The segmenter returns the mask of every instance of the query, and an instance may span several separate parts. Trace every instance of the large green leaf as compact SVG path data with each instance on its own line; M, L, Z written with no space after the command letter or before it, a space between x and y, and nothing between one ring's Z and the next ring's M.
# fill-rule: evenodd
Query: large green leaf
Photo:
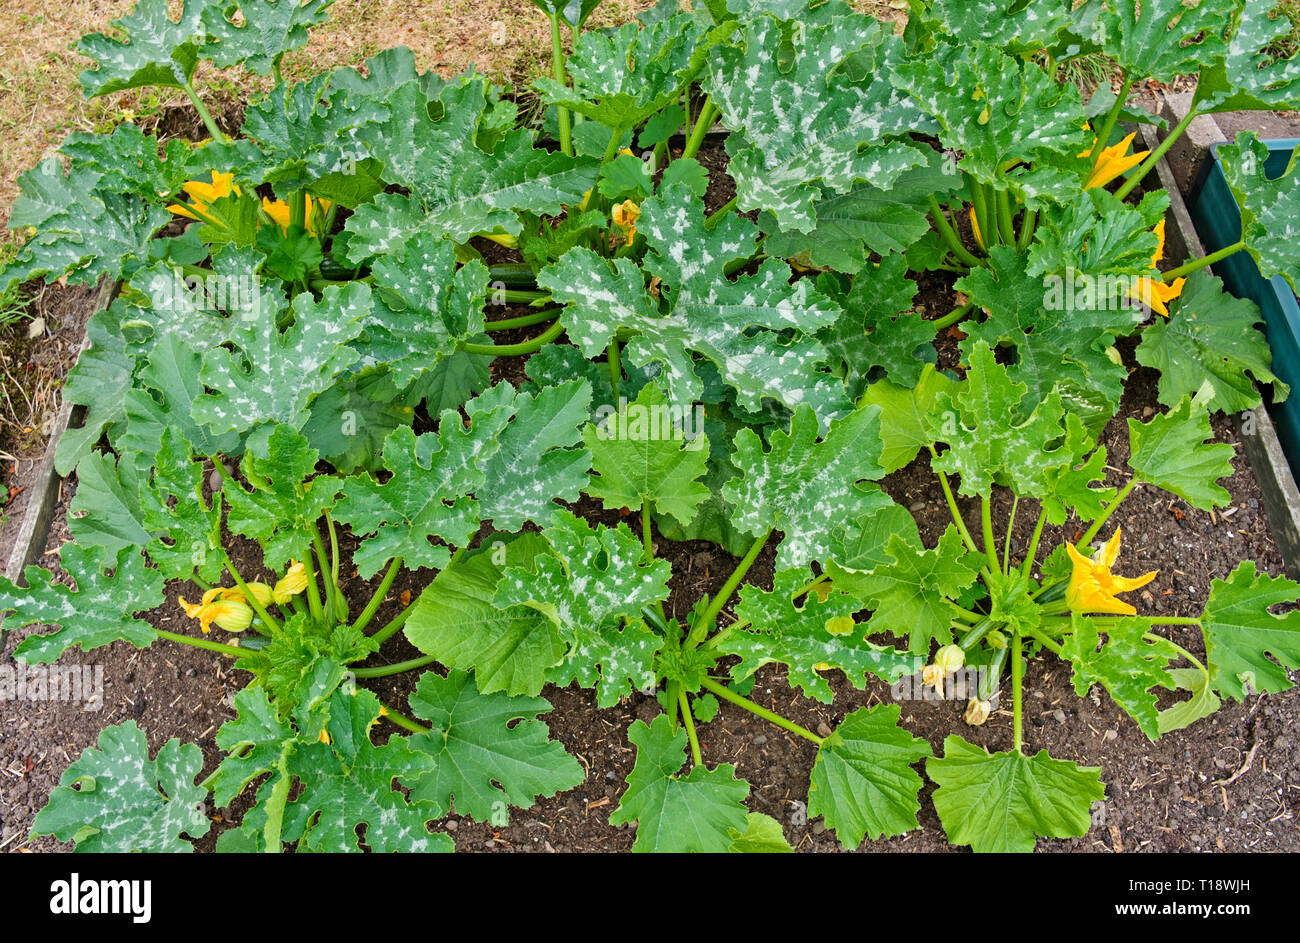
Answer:
M480 516L500 530L520 529L526 521L547 522L558 501L576 501L588 482L592 459L589 449L579 446L583 439L579 430L590 414L591 384L580 378L541 388L535 395L521 391L517 393L507 384L499 384L493 389L512 399L513 418L498 435L500 447L483 462L484 482L475 493L480 505ZM472 419L479 403L488 399L486 394L468 402L466 409Z
M840 308L814 290L809 280L791 281L787 264L770 258L754 273L731 281L726 275L729 263L748 259L754 253L757 230L745 218L732 214L706 229L702 204L685 185L667 187L643 204L638 226L651 251L643 269L624 257L610 263L587 248L574 248L538 275L538 283L566 306L563 320L569 337L589 358L599 355L615 337L625 340L625 359L636 366L662 365L660 382L669 402L684 404L699 401L704 387L694 368L693 353L712 361L745 410L758 411L768 397L791 407L809 403L824 422L848 407L840 382L816 368L828 358L824 349L808 334L838 319ZM662 280L661 290L652 295L647 288L647 274ZM795 329L789 340L782 333Z
M240 65L258 74L269 75L286 52L306 44L309 38L308 28L326 22L332 0L227 0L222 6L212 5L203 9L203 24L207 35L201 54L222 68ZM234 22L232 15L237 10L241 22Z
M417 233L398 251L377 260L373 265L375 303L366 321L366 340L355 345L366 358L387 366L398 388L409 385L456 352L458 345L484 332L483 304L490 276L486 266L475 259L458 269L454 244L428 233Z
M1250 300L1236 298L1224 292L1221 280L1204 268L1190 275L1167 321L1160 319L1145 329L1135 355L1139 363L1159 370L1158 400L1166 406L1175 406L1186 396L1196 395L1203 383L1210 383L1214 396L1206 404L1207 409L1232 413L1251 409L1262 401L1255 383L1272 383L1274 402L1286 398L1290 387L1271 372L1272 358L1268 342L1257 326L1261 321L1260 309Z
M249 686L236 693L232 699L237 716L223 724L216 734L217 745L226 753L212 779L214 803L219 806L227 806L252 780L265 773L277 769L295 747L297 734L289 723L281 718L263 686Z
M865 624L855 623L853 615L864 607L862 602L834 589L824 601L815 591L793 601L794 594L811 580L806 568L777 572L771 592L751 586L742 586L735 616L748 627L731 631L717 647L717 652L741 656L741 661L730 669L732 680L743 681L768 662L787 665L789 683L821 703L831 703L834 694L821 672L839 668L854 687L863 690L868 674L892 682L921 668L921 659L865 640Z
M818 337L826 348L833 364L844 372L850 397L856 399L862 395L870 381L882 373L898 385L911 388L918 384L924 367L935 362L936 354L931 344L935 336L935 328L911 307L918 288L915 282L906 277L907 265L904 255L894 254L885 257L878 266L868 264L857 273L849 292L841 301L844 312L837 322L819 332Z
M1053 45L1059 34L1074 22L1071 13L1074 0L934 0L932 12L955 39L962 43L983 42L1017 53L1036 52L1039 48Z
M1048 448L1064 435L1061 398L1054 389L1041 400L1030 396L1026 385L1011 379L1007 368L998 363L987 342L981 339L975 343L969 357L970 366L965 381L951 394L940 394L931 426L938 439L946 443L949 448L931 462L935 471L960 474L960 494L989 497L994 482L1009 482L1019 496L1043 497L1050 491L1047 474L1074 459L1064 448Z
M101 730L97 747L88 747L66 770L33 824L33 835L53 835L62 841L76 841L76 852L134 852L173 853L194 851L182 835L197 839L206 835L211 825L206 813L207 790L194 784L204 762L198 746L169 739L150 760L146 735L133 720Z
M70 474L106 433L111 440L122 431L122 422L125 417L125 402L133 385L132 376L136 361L122 336L120 321L123 313L120 305L112 305L95 313L86 324L86 335L90 345L79 354L76 362L66 376L62 394L62 401L86 407L86 414L80 427L68 427L56 446L56 470L63 475Z
M815 202L816 228L805 233L795 229L781 231L774 215L760 215L759 224L767 234L763 247L771 255L855 274L867 264L871 252L882 256L904 252L930 230L928 197L932 194L943 197L962 183L954 162L938 151L930 151L925 156L927 162L906 170L890 186L880 187L860 182L841 194L824 187Z
M523 566L506 567L493 602L502 610L524 604L550 617L569 647L565 661L549 679L563 684L576 679L585 687L597 686L599 706L609 707L630 690L641 690L654 682L653 657L663 640L641 622L640 609L667 601L671 566L666 560L645 561L643 545L624 523L615 528L593 526L568 511L555 510L551 524L542 531L555 553L538 555ZM628 626L619 628L617 621L626 619Z
M1271 607L1300 600L1300 585L1286 578L1257 574L1255 563L1249 560L1241 562L1227 580L1213 579L1202 620L1212 689L1239 702L1249 693L1274 693L1292 687L1286 668L1300 668L1300 611L1293 609L1281 615L1271 614Z
M70 541L61 550L61 569L76 581L77 590L55 582L50 572L32 565L25 570L26 588L0 576L0 613L9 612L2 624L5 629L35 624L60 627L51 633L30 635L14 650L14 658L28 664L53 662L70 647L79 646L86 651L123 639L138 648L147 648L157 637L150 624L133 616L163 604L164 579L158 571L148 568L138 548L125 546L113 557L103 558L99 548L89 548Z
M362 688L337 690L328 703L329 719L322 741L301 743L288 758L287 769L303 786L301 793L286 805L283 839L290 842L303 840L308 850L327 852L360 852L358 826L365 825L365 845L376 852L453 851L452 839L443 833L429 833L426 822L446 814L446 808L427 801L410 801L392 786L395 778L411 786L431 767L429 757L412 749L406 737L393 736L381 747L371 741L371 729L381 715L382 706L372 693Z
M432 103L418 82L410 82L390 91L386 117L375 124L369 136L372 153L384 163L384 180L409 188L410 196L383 194L357 210L347 223L349 259L356 263L371 255L392 252L421 231L463 242L475 233L500 229L517 236L523 228L517 211L556 215L562 206L578 203L595 182L597 163L589 158L573 158L534 147L531 131L510 130L490 154L476 147L474 133L487 105L481 78L447 86ZM437 105L442 115L435 120L430 114L430 104Z
M170 20L167 0L138 0L128 14L112 22L111 26L127 37L123 41L98 33L83 36L77 46L78 51L94 60L98 67L81 72L80 79L85 95L91 97L143 86L186 87L194 73L203 39L202 17L207 3L203 0L187 0L181 4L181 15L178 21Z
M287 426L275 425L265 443L249 449L244 455L242 466L245 478L253 484L251 492L234 482L228 482L222 493L228 509L227 525L231 531L257 540L263 549L263 564L273 570L281 570L291 559L304 560L311 551L312 536L319 533L316 528L318 519L333 506L342 485L338 479L324 475L313 477L318 455L305 438Z
M211 390L196 400L191 411L196 421L210 426L213 433L247 430L269 421L300 428L306 422L310 400L328 387L358 356L347 342L358 335L372 304L370 288L358 282L344 287L327 287L318 301L305 292L293 301L294 323L283 333L277 329L274 317L253 312L239 319L230 334L242 357L223 347L211 348L204 357L200 380Z
M919 655L928 655L933 638L945 645L953 640L950 627L956 614L951 601L974 582L981 565L975 554L969 554L958 531L950 525L933 549L921 550L896 533L889 536L887 548L888 562L875 566L858 590L876 608L869 624L869 631L887 630L897 637L909 637L909 651Z
M632 724L627 737L638 748L635 766L627 781L627 788L609 822L613 825L635 822L637 827L634 852L728 852L733 840L730 829L742 833L747 829L747 811L742 802L750 790L747 781L736 778L733 765L724 763L711 770L703 766L694 766L686 777L679 774L685 760L687 733L682 727L675 730L667 714L659 714L649 726L639 720Z
M91 452L78 467L77 491L68 509L68 528L77 544L87 547L102 547L111 557L124 547L141 547L150 541L150 532L143 526L139 486L140 475L128 461L117 462L111 453Z
M824 187L843 194L862 181L887 190L906 169L925 163L924 153L905 140L911 130L930 130L933 124L892 85L889 72L903 60L903 44L888 25L834 3L822 14L801 17L796 25L762 14L743 24L743 43L716 46L704 85L732 133L727 139L728 173L736 180L740 211L762 209L771 212L782 229L809 232L817 228L816 202ZM853 68L858 63L870 63L866 68Z
M584 778L583 769L561 744L548 738L548 728L536 715L552 710L551 704L542 698L480 693L471 674L453 669L445 679L432 671L423 673L410 700L413 715L430 724L430 732L410 737L410 748L431 758L433 768L412 785L411 795L414 800L428 800L445 809L454 801L456 813L497 826L506 825L506 805L530 809L537 796L551 796L580 784Z
M1176 407L1144 424L1133 418L1128 419L1130 446L1129 464L1137 478L1177 495L1201 510L1225 506L1231 499L1229 493L1216 482L1233 474L1231 460L1236 451L1230 443L1206 442L1214 437L1205 403L1213 393L1207 382L1195 397L1183 397Z
M691 421L689 405L671 407L656 383L644 387L634 402L605 416L598 424L589 424L582 435L591 453L594 476L586 491L601 500L607 509L627 508L636 512L646 504L661 514L671 514L684 527L691 523L701 502L711 494L698 480L707 472L708 442L703 435L686 442L684 424Z
M1014 348L1017 358L1005 369L1010 379L1027 387L1027 402L1045 401L1055 388L1071 412L1079 412L1090 427L1098 428L1112 417L1122 394L1126 371L1107 354L1116 337L1132 332L1144 317L1139 308L1122 297L1092 304L1085 297L1079 305L1068 279L1075 277L1073 271L1065 275L1035 275L1027 271L1025 257L1009 247L993 247L988 267L979 267L958 282L958 289L967 292L974 303L988 312L987 320L962 324L968 336L962 345L963 353L973 358L977 344ZM1133 282L1126 278L1121 281L1126 287Z
M165 431L172 430L189 443L197 455L239 454L241 436L230 431L214 436L191 418L192 405L205 391L199 379L203 356L175 332L165 331L157 340L143 365L137 369L133 386L125 392L123 410L127 426L113 442L125 459L132 461L142 470L150 464L161 446Z
M4 285L13 285L43 274L48 282L64 274L72 284L93 283L104 275L115 278L122 274L130 261L147 259L150 239L171 218L167 211L134 195L95 189L100 174L75 168L66 176L57 158L51 157L19 178L27 202L16 204L10 226L35 225L38 232L22 246L14 260L3 269Z
M428 567L440 570L450 560L450 547L464 547L479 528L479 506L471 494L484 480L483 464L501 446L498 434L509 414L500 409L478 412L468 426L457 412L449 410L442 414L438 432L417 437L411 427L402 426L390 433L384 445L383 464L392 475L382 484L367 474L346 478L335 516L337 520L350 526L354 535L365 538L352 557L363 578L370 578L393 557L402 557L408 568ZM430 536L442 540L441 544L430 543Z
M1183 0L1144 0L1140 3L1124 1L1106 4L1100 13L1095 37L1104 53L1119 66L1126 78L1135 81L1147 79L1170 83L1180 75L1198 75L1201 69L1211 65L1227 51L1223 35L1225 23L1230 22L1240 0L1199 0L1192 7Z
M969 846L976 852L1032 852L1037 837L1061 838L1083 836L1091 825L1091 803L1105 799L1105 790L1098 767L1080 767L1070 762L1051 758L1044 750L1032 756L1010 751L991 754L953 734L944 742L944 755L926 760L926 775L939 785L932 799L950 843Z
M1294 151L1285 172L1275 179L1269 179L1265 169L1270 150L1252 131L1241 131L1233 143L1219 146L1222 170L1241 211L1241 239L1265 278L1283 275L1295 291L1300 284L1300 264L1294 249L1300 232L1300 172L1296 171L1297 155Z
M1169 663L1179 657L1178 649L1162 637L1143 638L1151 629L1144 619L1124 619L1104 629L1106 640L1102 643L1095 619L1075 613L1073 620L1073 630L1062 643L1062 655L1072 663L1074 688L1079 696L1086 696L1093 683L1101 684L1120 707L1136 720L1144 733L1154 741L1160 734L1154 687L1173 689L1176 683L1167 670Z
M1292 40L1295 25L1277 0L1244 0L1235 15L1236 27L1228 43L1227 54L1217 59L1214 64L1200 69L1194 104L1198 111L1236 111L1293 109L1300 103L1300 61L1292 47L1289 55L1283 56Z
M766 451L757 433L745 428L736 435L733 461L742 474L724 485L723 496L735 509L733 520L738 527L756 537L776 528L785 534L778 553L779 568L800 568L815 560L824 560L831 530L844 521L893 502L874 484L861 484L884 476L878 461L881 448L879 407L864 407L833 423L825 437L818 441L818 424L811 408L801 406L791 419L789 433L779 428L771 433Z
M881 410L881 430L882 449L880 462L886 474L894 472L910 463L922 449L934 444L935 434L930 418L941 395L951 395L955 390L955 382L932 365L922 366L917 382L912 388L904 388L884 379L870 385L861 398L862 404L878 406Z
M631 129L676 100L704 66L704 58L710 45L698 20L688 12L682 12L643 26L635 21L610 30L585 32L577 35L572 52L563 63L570 82L564 84L547 77L537 78L533 83L546 104L562 106L620 132Z
M206 499L203 494L205 475L202 461L195 461L188 442L174 428L167 428L163 433L151 478L140 485L141 524L153 535L146 548L151 562L170 580L187 580L197 573L202 580L212 584L220 583L224 565L222 550L222 520L220 498Z
M1085 118L1077 89L1072 83L1060 84L1033 63L1010 57L981 41L957 46L941 46L933 53L901 63L895 71L897 86L911 95L924 111L936 117L941 127L939 139L946 146L962 153L957 165L980 182L1002 188L1009 183L1035 207L1078 185L1072 173L1052 165L1052 155L1076 155L1091 141L1084 129Z
M445 568L422 593L404 627L406 637L416 648L452 668L473 669L480 691L535 695L543 688L547 671L563 661L567 648L555 623L539 610L522 604L499 609L493 601L506 566L527 568L536 556L550 553L550 545L538 534L526 534L508 542L497 541Z
M812 771L808 799L808 816L821 815L844 845L855 849L867 834L872 840L899 835L918 827L919 792L924 782L910 765L933 754L929 744L897 726L902 706L885 704L853 711L820 745Z

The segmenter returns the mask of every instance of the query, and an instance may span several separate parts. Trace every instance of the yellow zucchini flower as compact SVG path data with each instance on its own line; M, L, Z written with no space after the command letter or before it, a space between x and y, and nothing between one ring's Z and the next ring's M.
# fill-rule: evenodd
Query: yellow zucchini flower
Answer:
M271 593L271 597L277 605L284 606L294 596L304 592L307 585L307 579L304 564L298 561L291 561L291 566L282 578L278 580Z
M264 212L286 233L290 224L291 210L287 202L276 199L263 198L261 206ZM315 200L308 194L305 199L306 211L306 230L313 235L317 235L313 211L314 206L318 207L320 216L327 213L331 206L331 201L323 199Z
M1073 570L1066 592L1066 603L1072 611L1083 613L1103 613L1123 615L1136 615L1136 609L1129 604L1117 599L1116 594L1135 590L1151 582L1157 574L1155 570L1136 578L1126 578L1115 575L1110 571L1120 550L1121 529L1117 527L1111 539L1089 559L1079 553L1072 543L1066 543L1066 550L1073 564Z
M626 245L631 246L634 240L636 232L636 222L639 218L640 214L639 206L629 199L613 207L611 214L613 222L615 226L626 231Z
M1158 278L1141 277L1129 295L1165 317L1169 316L1167 303L1179 297L1186 281L1184 277L1167 284ZM1166 239L1165 219L1161 219L1153 230L1158 240L1156 249L1152 256L1151 268L1156 269L1163 258Z
M220 628L233 633L241 632L248 628L252 621L253 611L242 598L222 598L226 590L218 588L205 592L202 603L191 604L182 597L177 600L188 616L198 619L203 633L209 633L211 624L215 622Z
M1120 142L1110 147L1103 148L1095 163L1091 174L1084 186L1085 189L1104 186L1142 162L1150 152L1143 151L1128 155L1127 153L1136 135L1134 131ZM1092 153L1091 148L1078 156L1087 157Z
M971 726L980 726L986 722L991 712L991 701L981 700L977 698L971 698L963 715L965 722Z
M182 188L190 198L190 202L185 204L173 204L168 206L168 210L179 215L195 220L212 221L207 212L209 205L218 199L232 195L241 196L240 188L233 184L233 173L223 173L213 170L211 174L211 183L200 181L187 181Z

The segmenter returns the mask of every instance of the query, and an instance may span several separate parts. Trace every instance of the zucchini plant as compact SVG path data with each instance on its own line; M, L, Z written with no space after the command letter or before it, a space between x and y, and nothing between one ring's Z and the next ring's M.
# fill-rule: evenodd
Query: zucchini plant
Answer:
M190 0L172 21L162 0L142 0L109 37L86 36L88 96L155 84L185 91L211 137L161 142L126 123L106 134L77 134L23 179L10 224L33 233L2 278L116 283L63 394L88 414L58 445L57 467L78 479L61 566L75 588L37 567L0 587L4 627L41 625L14 650L19 661L49 663L73 646L184 644L230 659L251 678L216 738L223 759L204 780L198 746L169 741L154 757L133 721L110 729L70 767L34 827L87 850L186 850L212 827L208 812L248 793L252 805L217 850L451 850L436 822L450 812L493 823L582 782L584 770L547 731L547 685L591 689L594 710L653 696L663 712L627 730L637 760L609 821L636 824L635 851L789 851L781 823L746 806L750 784L702 755L698 730L727 702L816 745L807 803L846 847L917 828L924 774L948 840L981 851L1018 850L1087 832L1103 770L1035 749L1023 726L1025 665L1034 657L1064 662L1081 697L1099 684L1151 739L1186 727L1231 700L1284 689L1300 660L1300 615L1272 610L1300 597L1300 586L1245 562L1213 583L1200 616L1144 614L1124 596L1154 577L1125 572L1115 511L1141 484L1206 510L1226 504L1232 446L1213 442L1209 415L1283 397L1253 303L1227 297L1207 266L1232 251L1249 251L1266 275L1300 276L1289 220L1299 211L1300 176L1266 179L1260 142L1247 133L1223 152L1246 225L1238 245L1163 272L1167 197L1147 175L1189 122L1170 130L1156 151L1134 153L1128 93L1139 81L1201 75L1192 113L1300 105L1300 72L1268 51L1287 28L1267 0L914 1L902 34L836 0L661 2L632 24L584 31L595 2L534 0L552 25L553 71L531 87L543 107L536 126L522 121L515 93L472 73L449 80L421 71L403 47L296 83L281 78L280 61L327 15L328 1ZM939 690L972 669L965 721L980 726L1006 691L1013 719L1011 740L992 753L955 734L934 745L901 727L898 703L852 709L829 735L810 731L749 698L755 671L775 662L805 697L830 704L833 672L857 689L914 678ZM1116 344L1134 336L1136 362L1158 370L1161 413L1129 424L1128 477L1108 488L1101 431L1117 413L1130 367ZM736 561L719 590L692 600L669 592L672 564L656 555L664 540L708 540ZM236 130L214 120L194 79L200 60L274 76ZM953 522L931 542L879 482L918 460L937 478ZM1099 54L1114 64L1121 90L1084 95L1058 77L1071 59ZM406 704L382 703L368 680L422 671ZM191 632L162 630L150 618L176 583ZM403 570L425 588L382 626L376 618ZM698 158L712 127L725 129L726 175ZM1013 551L1010 529L1022 505L1037 518L1027 547ZM917 308L920 278L942 285L938 315ZM498 358L527 358L516 384L491 371ZM400 632L422 654L396 663L386 643ZM1161 634L1170 626L1200 628L1194 651ZM770 587L748 577L763 553L776 559ZM956 367L939 368L939 336L957 339ZM231 557L233 537L257 544L257 564ZM1012 521L995 533L992 506L1009 495ZM718 182L734 184L734 197L706 202ZM586 514L593 501L633 523Z

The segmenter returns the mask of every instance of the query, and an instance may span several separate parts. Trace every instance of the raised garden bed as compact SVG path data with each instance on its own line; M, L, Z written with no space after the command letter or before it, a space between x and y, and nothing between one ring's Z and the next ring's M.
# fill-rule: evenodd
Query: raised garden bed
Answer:
M239 848L286 840L318 848L618 849L717 850L859 847L1012 849L1042 848L1293 849L1297 752L1289 734L1298 707L1287 676L1296 619L1267 611L1300 587L1264 576L1283 567L1232 420L1205 407L1250 398L1237 372L1268 380L1267 359L1248 334L1219 385L1193 385L1166 340L1222 297L1193 262L1161 280L1183 214L1152 197L1126 204L1092 184L1125 155L1118 104L1091 113L1114 149L1078 158L1082 106L1066 94L1039 116L1019 116L991 98L976 125L1058 124L1080 197L1067 211L1017 208L1028 180L981 181L980 140L962 139L965 104L930 96L943 57L892 66L898 87L924 106L875 155L924 153L908 188L829 180L814 166L791 191L770 174L789 164L748 73L765 44L795 42L795 73L769 75L760 96L800 95L814 76L847 99L867 92L863 75L827 77L819 49L848 27L886 60L904 48L866 20L819 21L791 34L765 14L705 35L684 15L614 34L632 50L715 46L710 75L640 54L632 106L613 118L587 66L603 41L581 42L572 59L575 87L538 85L563 107L602 116L577 129L558 118L559 152L542 150L484 106L498 99L474 80L442 86L405 74L399 54L333 80L353 108L382 91L416 127L385 126L384 149L315 171L313 204L290 186L287 223L245 214L257 179L187 187L197 233L256 231L252 251L212 250L212 269L174 234L143 251L204 277L257 259L296 295L244 318L235 303L169 322L188 302L137 276L114 315L124 346L201 321L222 326L232 346L205 350L194 399L155 451L132 450L132 419L173 401L128 399L124 428L90 410L116 457L81 453L77 505L64 505L51 536L81 593L4 591L21 625L127 580L157 585L125 600L123 623L16 629L24 655L104 666L106 699L99 714L48 701L0 728L22 762L5 806L20 810L3 840L18 845L47 796L36 831L100 848ZM450 400L443 380L412 400L366 401L391 431L355 449L319 424L355 419L356 391L323 410L340 373L316 375L341 346L288 383L275 357L299 358L309 330L365 306L368 332L347 339L395 378L442 360L483 358L484 377ZM1147 312L1089 307L1067 327L1044 294L1034 324L998 325L1035 305L1028 269L1075 245L1080 266L1123 225L1115 266L1171 307L1169 327L1135 331ZM513 152L503 164L562 191L505 208L433 190L403 154L404 134L428 143L467 105L481 115L462 134L438 139L471 168ZM713 456L730 454L735 470L707 467L676 439L599 432L612 391L677 405L697 379ZM697 78L713 98L663 172L617 154L621 134L678 100ZM143 771L172 734L193 742L181 775L116 803L113 820L73 777ZM490 262L506 303L547 300L564 308L552 329L527 306L493 309L490 345L472 315L438 301ZM992 819L959 796L990 795L1008 764L1056 778L1052 789L995 805L1039 804ZM909 237L826 227L840 187L861 204L883 203ZM182 611L187 566L232 593L208 639ZM1038 67L990 49L954 50L952 67L1046 84ZM84 755L56 790L60 760L42 716L81 748L108 726L122 739ZM470 779L450 771L428 724L478 752ZM101 646L116 632L140 645L155 635L189 646L66 651L69 638ZM577 402L543 439L520 435L557 396ZM928 661L950 671L948 699L925 699L915 672ZM993 688L957 691L953 639ZM1063 548L1113 535L1100 557L1071 565ZM129 824L171 801L172 826L160 835ZM732 135L725 147L700 149L718 106ZM971 26L949 10L925 28L958 38ZM1040 339L1066 329L1073 340L1048 364ZM437 209L460 201L485 214L472 225ZM315 560L327 579L285 572L289 559ZM330 507L321 541L292 537ZM296 429L313 436L328 464L304 457ZM747 313L710 334L689 334L737 308ZM361 625L386 640L373 655L358 647ZM268 381L260 388L229 355L233 347ZM926 118L954 159L914 132ZM908 565L934 563L943 576L906 579ZM584 159L597 120L616 129ZM509 449L552 469L531 479ZM424 201L414 229L396 238L413 200ZM678 306L684 350L663 327ZM378 770L373 782L331 773L336 768ZM767 234L765 260L751 248L755 221ZM504 408L516 425L477 431ZM301 173L302 148L272 178ZM1151 578L1109 584L1112 567ZM139 545L172 579L143 570ZM641 491L618 478L643 463ZM254 106L251 128L268 127L267 107ZM445 268L424 294L403 291ZM547 477L577 461L578 480ZM237 573L267 589L229 588ZM745 359L784 356L780 370ZM353 214L324 209L326 192ZM924 382L944 390L920 403Z

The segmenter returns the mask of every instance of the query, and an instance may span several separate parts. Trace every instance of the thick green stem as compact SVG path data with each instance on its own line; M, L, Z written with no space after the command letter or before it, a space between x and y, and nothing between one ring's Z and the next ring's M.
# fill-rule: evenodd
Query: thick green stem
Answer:
M673 680L669 680L666 686L666 709L669 717L671 730L675 731L677 726L677 716L679 708L679 693L681 689L681 685L679 681Z
M1025 626L1026 631L1030 635L1037 641L1060 657L1064 658L1063 648L1059 643L1034 627L1029 626Z
M716 119L720 111L709 99L704 105L693 129L690 137L687 141L682 154L682 158L690 158L694 157L702 145L705 135Z
M608 372L614 401L617 405L619 400L622 375L619 344L617 338L611 338L606 351Z
M550 321L559 315L559 309L552 308L526 315L511 318L488 321L484 324L484 329L489 332L500 331L531 326Z
M425 727L407 717L403 714L383 705L380 716L388 720L395 725L415 734L430 732L430 728Z
M1013 723L1014 733L1014 748L1017 753L1021 753L1022 739L1022 697L1023 659L1022 655L1023 643L1021 634L1017 631L1013 635L1013 643L1011 656L1013 660L1012 669L1014 719Z
M1014 213L1010 200L1010 193L1005 190L997 190L995 196L996 203L998 210L998 221L1002 242L1009 246L1014 245L1016 241L1016 236L1013 223Z
M994 572L1000 572L999 562L995 544L991 513L991 500L986 496L981 498L981 523L985 548L985 553L990 562L990 566Z
M980 260L963 246L959 237L951 225L938 200L934 194L928 194L928 200L930 204L932 221L941 238L950 251L962 262L968 266L973 267L980 265Z
M424 667L437 661L434 655L426 655L419 657L388 665L366 668L353 669L352 674L358 678L375 678L391 676Z
M786 730L821 746L823 738L750 700L734 692L710 678L705 678L702 682L703 687L717 696L746 710Z
M324 611L317 584L315 569L312 563L312 555L310 551L304 554L302 561L307 579L307 595L310 615L314 620L323 621L324 617Z
M684 725L687 732L691 750L693 764L698 767L704 764L687 694L684 689L678 689L678 701Z
M1092 524L1076 544L1077 548L1086 548L1089 543L1097 534L1108 519L1139 482L1137 478L1131 478L1127 484L1119 491L1114 499L1108 504L1103 512Z
M1182 135L1193 120L1201 114L1194 107L1169 133L1157 146L1136 170L1116 192L1115 196L1121 200L1125 199L1159 161L1169 149Z
M331 623L335 620L337 612L335 595L338 587L333 582L330 562L322 539L317 528L313 526L313 545L320 570L321 580L324 586L325 594L324 602L325 610Z
M550 16L553 65L553 75L556 82L563 87L566 83L565 62L559 14L555 13ZM559 129L561 152L570 157L574 156L571 134L570 115L568 109L563 106L557 106L557 117Z
M379 585L352 626L358 632L362 633L382 604L403 563L403 558L399 555L392 560Z
M1243 239L1235 243L1195 260L1190 261L1182 266L1163 273L1162 280L1167 284L1178 278L1189 275L1201 269L1214 264L1246 248L1246 243Z
M220 653L237 658L243 656L247 652L240 648L204 639L191 637L156 628L153 629L159 637L183 644Z
M1033 237L1036 228L1037 218L1037 210L1027 208L1022 219L1020 230L1016 243L1017 250L1022 252L1026 250Z
M563 325L558 320L542 334L531 340L511 345L484 345L468 343L461 343L459 349L467 353L494 357L503 356L521 356L535 352L556 339L564 330Z
M372 636L377 644L381 644L398 631L399 631L409 617L413 607L408 605L383 627Z
M701 642L724 606L754 563L773 532L769 530L755 541L719 591L712 599L693 627L687 642L689 647L695 647Z
M945 473L933 469L933 462L938 456L934 446L929 446L932 459L932 469L938 477L953 519L968 549L972 552L978 552L978 548L965 523L960 512L954 495Z
M968 302L946 315L931 322L930 323L936 332L945 329L958 322L967 316L974 306L973 302Z
M706 229L711 229L715 226L717 222L733 210L738 204L738 195L732 197L730 200L707 218L704 225Z
M189 82L185 82L182 86L206 128L214 140L220 143L227 143L228 139L216 124L213 118Z
M1021 573L1026 578L1030 576L1046 520L1046 509L1042 508L1038 517L1028 550L1023 561Z

